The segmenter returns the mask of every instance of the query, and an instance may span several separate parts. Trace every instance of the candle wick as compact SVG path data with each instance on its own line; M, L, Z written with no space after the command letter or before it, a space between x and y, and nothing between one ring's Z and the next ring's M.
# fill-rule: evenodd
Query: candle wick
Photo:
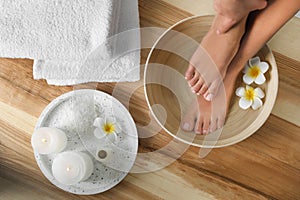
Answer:
M47 139L42 139L43 144L44 143L47 143Z

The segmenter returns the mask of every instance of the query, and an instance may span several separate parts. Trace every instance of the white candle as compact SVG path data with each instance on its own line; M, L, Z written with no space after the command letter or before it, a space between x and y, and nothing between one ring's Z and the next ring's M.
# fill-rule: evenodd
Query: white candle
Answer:
M65 133L61 130L56 128L45 127L41 127L43 128L40 128L34 132L31 138L31 143L34 150L35 151L40 154L45 154L58 153L62 151L66 146L67 142L67 138Z
M57 155L54 160L52 166L52 171L53 175L57 181L65 185L74 185L79 182L83 181L89 178L91 175L93 171L94 167L93 162L90 156L85 153L81 152L74 152L68 151L70 152L64 152Z

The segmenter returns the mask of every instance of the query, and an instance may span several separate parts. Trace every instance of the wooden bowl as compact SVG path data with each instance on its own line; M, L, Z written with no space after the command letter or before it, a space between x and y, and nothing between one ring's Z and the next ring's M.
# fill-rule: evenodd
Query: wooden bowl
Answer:
M244 140L258 130L264 123L270 114L276 99L278 87L278 73L276 63L273 54L266 45L257 54L261 60L267 62L270 66L269 71L265 74L267 81L261 87L264 91L266 95L263 100L264 104L260 109L255 111L251 109L243 110L238 106L239 97L233 94L230 105L229 111L224 128L205 136L181 130L180 125L183 116L191 103L196 97L190 90L188 85L184 77L185 72L188 66L189 59L194 52L200 42L209 29L214 16L194 16L181 21L170 28L160 37L153 47L148 57L145 70L144 82L144 86L147 102L150 109L155 118L162 128L177 139L181 141L195 146L207 148L214 148L228 146ZM242 82L242 75L237 80L235 89L240 86L246 86Z

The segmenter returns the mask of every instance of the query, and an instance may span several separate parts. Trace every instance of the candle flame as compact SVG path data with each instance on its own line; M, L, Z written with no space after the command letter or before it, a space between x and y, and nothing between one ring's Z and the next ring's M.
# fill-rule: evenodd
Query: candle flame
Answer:
M67 167L66 170L68 172L72 169L69 167Z
M47 139L42 139L43 144L44 143L47 143Z

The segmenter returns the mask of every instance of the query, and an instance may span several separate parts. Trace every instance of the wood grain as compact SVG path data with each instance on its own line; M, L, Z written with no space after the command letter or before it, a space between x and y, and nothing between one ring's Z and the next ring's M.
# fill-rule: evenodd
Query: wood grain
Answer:
M261 129L246 140L233 146L214 150L204 159L198 158L199 148L191 147L178 159L166 168L152 173L138 174L130 174L116 187L102 194L91 196L78 196L67 193L56 188L43 176L35 162L30 143L31 134L38 117L47 104L58 96L73 89L72 87L59 87L49 86L43 81L33 81L32 76L32 61L24 59L0 59L0 186L0 199L138 199L277 199L300 199L300 151L298 147L300 142L299 113L299 75L300 63L275 52L280 78L280 85L278 98L273 113ZM140 0L141 27L152 26L168 27L178 21L192 15L160 0ZM146 126L151 119L145 99L141 81L134 83L127 83L119 86L121 102L125 103L127 92L138 86L130 101L130 111L138 126ZM149 138L139 139L139 152L153 152L167 145L173 138L163 131ZM116 86L112 84L98 84L96 88L111 94ZM173 149L161 153L161 156L171 157ZM144 63L148 50L143 50L142 57ZM142 130L151 133L155 127L149 127L149 130ZM11 192L22 192L23 195L17 195ZM81 87L94 87L82 85Z

